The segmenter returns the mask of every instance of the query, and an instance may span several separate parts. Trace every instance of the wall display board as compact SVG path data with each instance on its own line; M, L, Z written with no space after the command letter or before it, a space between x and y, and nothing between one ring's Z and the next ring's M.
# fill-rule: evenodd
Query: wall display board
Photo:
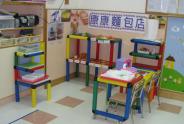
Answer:
M161 88L174 91L180 92L184 92L184 54L183 56L184 50L184 19L182 18L169 17L168 20L168 25L166 41L166 45L164 59L164 63L162 76L161 81Z
M147 12L157 12L164 13L168 14L166 13L179 14L184 14L184 0L147 0Z
M63 38L63 33L64 25L61 21L61 11L59 10L52 10L54 11L49 11L48 14L49 21L48 24L48 41L53 41L58 40Z

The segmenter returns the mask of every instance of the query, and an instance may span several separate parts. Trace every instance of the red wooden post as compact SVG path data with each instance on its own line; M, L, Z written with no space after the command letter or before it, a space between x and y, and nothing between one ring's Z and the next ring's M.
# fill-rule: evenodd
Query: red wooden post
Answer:
M79 56L80 52L80 41L81 40L77 39L77 49L76 47L77 51L76 49L77 53L77 56Z
M96 46L96 59L99 60L100 47L100 45L97 41Z
M110 52L109 63L109 67L112 67L113 63L113 59L114 47L114 43L110 43Z
M161 70L162 65L163 61L164 49L165 44L164 43L160 46L159 53L161 56L158 61L158 69Z

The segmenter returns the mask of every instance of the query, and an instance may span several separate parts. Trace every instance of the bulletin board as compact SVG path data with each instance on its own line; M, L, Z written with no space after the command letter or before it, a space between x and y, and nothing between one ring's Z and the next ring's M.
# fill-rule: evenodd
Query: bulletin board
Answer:
M184 0L147 0L147 12L156 12L169 14L173 13L171 14L184 14Z
M162 76L161 81L161 88L178 92L182 92L184 93L184 54L184 19L182 18L169 17L168 20L168 24L166 41L166 45L164 59L164 63Z

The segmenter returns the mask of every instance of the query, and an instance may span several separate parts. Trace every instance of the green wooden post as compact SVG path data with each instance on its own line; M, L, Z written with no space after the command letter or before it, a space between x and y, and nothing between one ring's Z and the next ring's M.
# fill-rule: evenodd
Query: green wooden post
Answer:
M90 64L86 65L86 86L89 86L89 79L90 69L89 65Z
M93 112L96 111L97 107L97 103L98 89L98 81L94 81L93 92L93 99L92 110Z
M14 65L18 65L19 63L19 62L18 58L15 52L14 59L15 57L14 61Z
M79 64L77 62L76 66L76 70L75 75L77 77L79 77Z

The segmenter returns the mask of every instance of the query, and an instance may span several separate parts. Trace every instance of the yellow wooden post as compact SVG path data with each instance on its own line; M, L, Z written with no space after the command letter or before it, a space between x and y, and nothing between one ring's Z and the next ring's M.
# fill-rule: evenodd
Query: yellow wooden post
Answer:
M133 57L133 62L131 63L136 63L136 57Z
M36 93L36 89L31 88L33 89L31 89L32 101L32 107L36 107L37 101Z
M50 95L52 95L51 92L51 84L49 82L47 85L47 100L50 101L52 96Z
M44 52L45 52L45 46L44 42L41 42L40 45L40 50ZM43 55L41 55L40 59L40 63L43 64L45 63L45 54Z
M70 53L70 38L66 38L66 59L69 59Z

